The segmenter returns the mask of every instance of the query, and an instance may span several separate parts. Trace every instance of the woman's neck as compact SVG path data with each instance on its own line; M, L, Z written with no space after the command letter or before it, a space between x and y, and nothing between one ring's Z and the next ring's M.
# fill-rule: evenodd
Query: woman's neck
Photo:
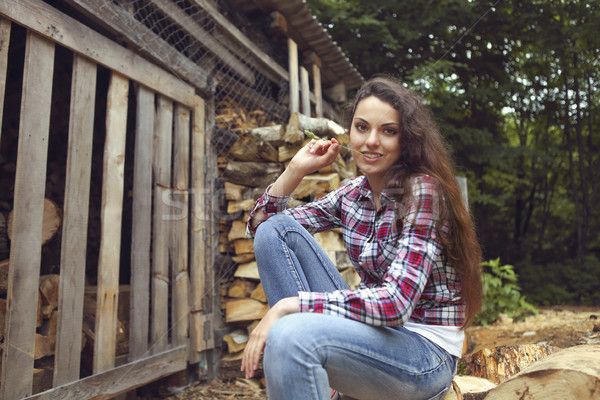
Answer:
M380 197L382 192L384 188L384 179L377 176L371 176L367 175L367 179L370 187L373 194L373 200L378 210L381 206Z

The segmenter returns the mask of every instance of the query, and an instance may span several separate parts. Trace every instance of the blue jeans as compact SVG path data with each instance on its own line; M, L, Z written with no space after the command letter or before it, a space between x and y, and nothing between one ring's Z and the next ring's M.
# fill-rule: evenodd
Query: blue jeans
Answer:
M285 316L274 325L269 333L264 352L263 363L269 399L275 400L292 399L305 400L330 399L330 386L349 396L359 399L440 399L450 385L456 369L456 359L427 339L402 327L376 327L342 317L312 313L298 313ZM259 226L254 241L255 254L263 287L270 306L285 297L296 296L298 291L310 291L327 292L348 287L334 265L309 233L291 217L279 214L270 218Z

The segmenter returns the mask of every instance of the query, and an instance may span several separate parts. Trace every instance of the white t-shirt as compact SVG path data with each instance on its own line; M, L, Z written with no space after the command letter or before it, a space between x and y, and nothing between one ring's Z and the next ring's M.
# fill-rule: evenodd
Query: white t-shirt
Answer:
M445 350L453 356L460 358L462 355L464 340L464 330L459 327L452 326L432 325L421 324L408 321L404 326L405 328L422 336L430 340Z

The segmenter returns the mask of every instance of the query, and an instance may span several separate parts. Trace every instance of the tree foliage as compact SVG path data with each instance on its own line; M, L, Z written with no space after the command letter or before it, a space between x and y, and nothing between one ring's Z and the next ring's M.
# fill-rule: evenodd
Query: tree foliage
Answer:
M486 259L501 258L512 264L522 277L535 280L534 271L543 271L535 285L522 285L531 290L545 287L558 293L567 287L565 274L575 280L588 278L588 265L597 265L600 254L598 191L600 176L600 34L600 2L593 0L428 0L393 1L389 0L307 0L314 12L363 75L388 74L401 78L406 85L419 91L431 107L453 150L459 172L468 177L470 201ZM570 285L568 290L600 291L599 279L595 279L591 285ZM598 303L600 299L583 293L570 297L572 301Z

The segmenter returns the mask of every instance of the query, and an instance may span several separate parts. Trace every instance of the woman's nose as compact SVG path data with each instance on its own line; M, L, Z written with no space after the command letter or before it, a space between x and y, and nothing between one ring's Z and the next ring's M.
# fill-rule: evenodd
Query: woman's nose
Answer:
M377 147L379 144L379 136L376 130L374 129L373 128L370 132L368 137L366 143L368 147Z

